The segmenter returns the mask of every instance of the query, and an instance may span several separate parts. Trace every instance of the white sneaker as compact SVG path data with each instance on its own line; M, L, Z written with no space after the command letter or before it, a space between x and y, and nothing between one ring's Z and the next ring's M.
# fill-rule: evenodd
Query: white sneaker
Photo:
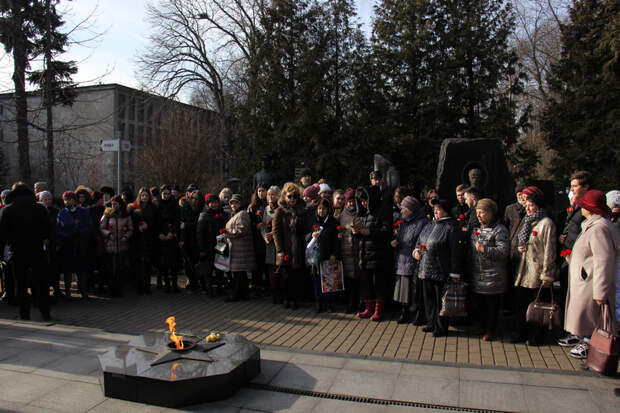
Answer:
M573 347L582 342L582 341L581 337L575 335L569 334L569 335L565 337L558 340L558 345L564 347Z
M575 358L578 359L583 359L587 358L587 356L589 348L589 344L588 344L584 342L577 345L570 350L570 355Z

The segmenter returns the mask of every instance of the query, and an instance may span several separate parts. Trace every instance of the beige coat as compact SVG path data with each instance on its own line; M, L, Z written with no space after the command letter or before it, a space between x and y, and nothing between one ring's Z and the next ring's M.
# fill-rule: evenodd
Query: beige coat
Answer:
M230 255L231 259L230 268L230 272L245 272L255 270L256 266L253 244L253 237L251 225L251 220L248 213L242 210L230 218L226 224L227 235L231 242L231 248Z
M556 262L556 229L554 224L550 218L546 217L534 223L527 245L527 251L522 255L520 264L517 273L517 278L514 286L520 286L526 288L539 288L541 281L553 282L556 278L557 269Z
M610 306L612 320L615 316L615 304L616 280L620 255L620 234L612 222L597 215L594 215L582 223L582 231L573 247L570 257L569 272L569 287L566 302L565 330L573 334L581 336L590 336L601 319L601 309L595 300L607 300Z

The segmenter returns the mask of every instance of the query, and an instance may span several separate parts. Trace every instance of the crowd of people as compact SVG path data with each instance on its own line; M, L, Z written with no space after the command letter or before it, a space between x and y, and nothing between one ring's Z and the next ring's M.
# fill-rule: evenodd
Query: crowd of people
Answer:
M18 306L21 318L30 319L30 304L33 299L45 320L50 319L50 304L74 297L73 282L82 298L97 295L123 296L129 285L139 295L152 295L152 284L170 294L183 289L212 296L225 295L227 301L246 300L261 294L270 294L274 304L294 309L311 299L317 312L345 311L377 322L385 318L386 305L398 308L398 323L413 323L434 336L445 336L452 319L446 315L446 291L450 285L466 286L465 305L468 319L486 342L497 338L502 313L513 313L515 322L510 327L502 326L507 341L539 345L545 341L546 328L526 322L527 306L536 299L551 299L565 307L563 327L567 334L558 344L573 347L570 354L581 359L587 355L589 337L603 318L603 308L610 315L613 328L617 332L620 252L620 191L604 192L594 189L589 172L577 171L570 178L570 207L554 217L541 188L517 184L515 204L500 206L473 185L458 185L455 200L441 199L435 189L428 190L420 201L404 187L386 191L381 171L370 172L370 184L335 191L324 178L314 183L310 171L304 171L300 181L277 186L259 183L248 200L227 188L209 194L190 184L184 193L168 185L140 188L135 198L129 190L117 195L110 186L94 190L84 186L62 193L60 206L42 181L35 184L34 190L19 182L1 193L0 246L3 252L1 289L5 300ZM320 264L342 262L343 291L327 292L322 288ZM227 271L216 265L221 255L229 258ZM179 286L179 273L184 273L188 282ZM311 259L308 255L308 246L313 245Z

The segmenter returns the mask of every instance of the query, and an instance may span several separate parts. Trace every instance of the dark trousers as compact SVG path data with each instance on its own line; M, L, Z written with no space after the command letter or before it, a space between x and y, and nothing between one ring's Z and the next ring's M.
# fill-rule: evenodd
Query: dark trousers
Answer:
M365 269L361 270L360 285L360 294L362 299L367 300L377 299L385 301L388 295L387 291L388 291L390 281L388 276L382 271L378 269Z
M27 291L30 287L35 301L43 317L49 317L50 311L49 288L49 279L47 270L44 263L44 258L42 254L36 255L31 253L20 256L16 253L13 257L17 299L20 309L20 316L23 318L29 318L30 312L30 298Z
M484 332L494 333L496 329L502 302L503 296L502 294L474 294L475 299L478 304L475 311L475 318L479 323Z
M436 281L424 279L422 283L424 299L424 305L427 325L432 328L432 331L438 333L445 333L448 328L448 319L439 315L441 309L442 295L445 282L441 281Z
M411 304L412 313L413 317L412 318L415 325L420 325L426 322L426 313L424 296L423 281L415 275L413 277L412 275L413 301Z
M183 258L183 263L184 267L189 283L188 288L192 290L199 288L199 283L198 276L196 272L196 266L198 259L197 251L194 245L190 244L191 245L184 245L182 250Z
M240 272L232 272L232 286L231 297L235 299L249 299L248 281L247 272L238 271Z
M149 256L139 256L138 259L138 268L136 274L135 283L136 291L140 294L146 293L150 293L151 275L153 270L153 266Z
M126 279L130 265L128 253L123 252L121 253L113 253L107 254L106 261L106 277L111 291L111 295L115 297L123 295L123 285Z
M281 266L276 269L276 274L278 274L284 288L284 300L289 301L297 302L300 298L301 294L301 287L304 281L303 276L306 270L304 269L293 269Z
M360 296L360 278L346 278L344 282L345 282L345 289L344 293L346 301L347 311L351 312L357 309L359 304Z
M6 299L9 304L14 305L16 302L16 287L14 275L14 266L12 261L3 266L1 271L2 281L2 289Z

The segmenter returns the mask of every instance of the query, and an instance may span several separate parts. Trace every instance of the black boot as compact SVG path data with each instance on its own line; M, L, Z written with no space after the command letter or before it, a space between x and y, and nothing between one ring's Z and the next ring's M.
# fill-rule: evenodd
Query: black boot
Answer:
M399 324L405 324L409 322L410 320L410 315L408 310L408 306L403 306L401 310L401 313L399 318L397 322Z

